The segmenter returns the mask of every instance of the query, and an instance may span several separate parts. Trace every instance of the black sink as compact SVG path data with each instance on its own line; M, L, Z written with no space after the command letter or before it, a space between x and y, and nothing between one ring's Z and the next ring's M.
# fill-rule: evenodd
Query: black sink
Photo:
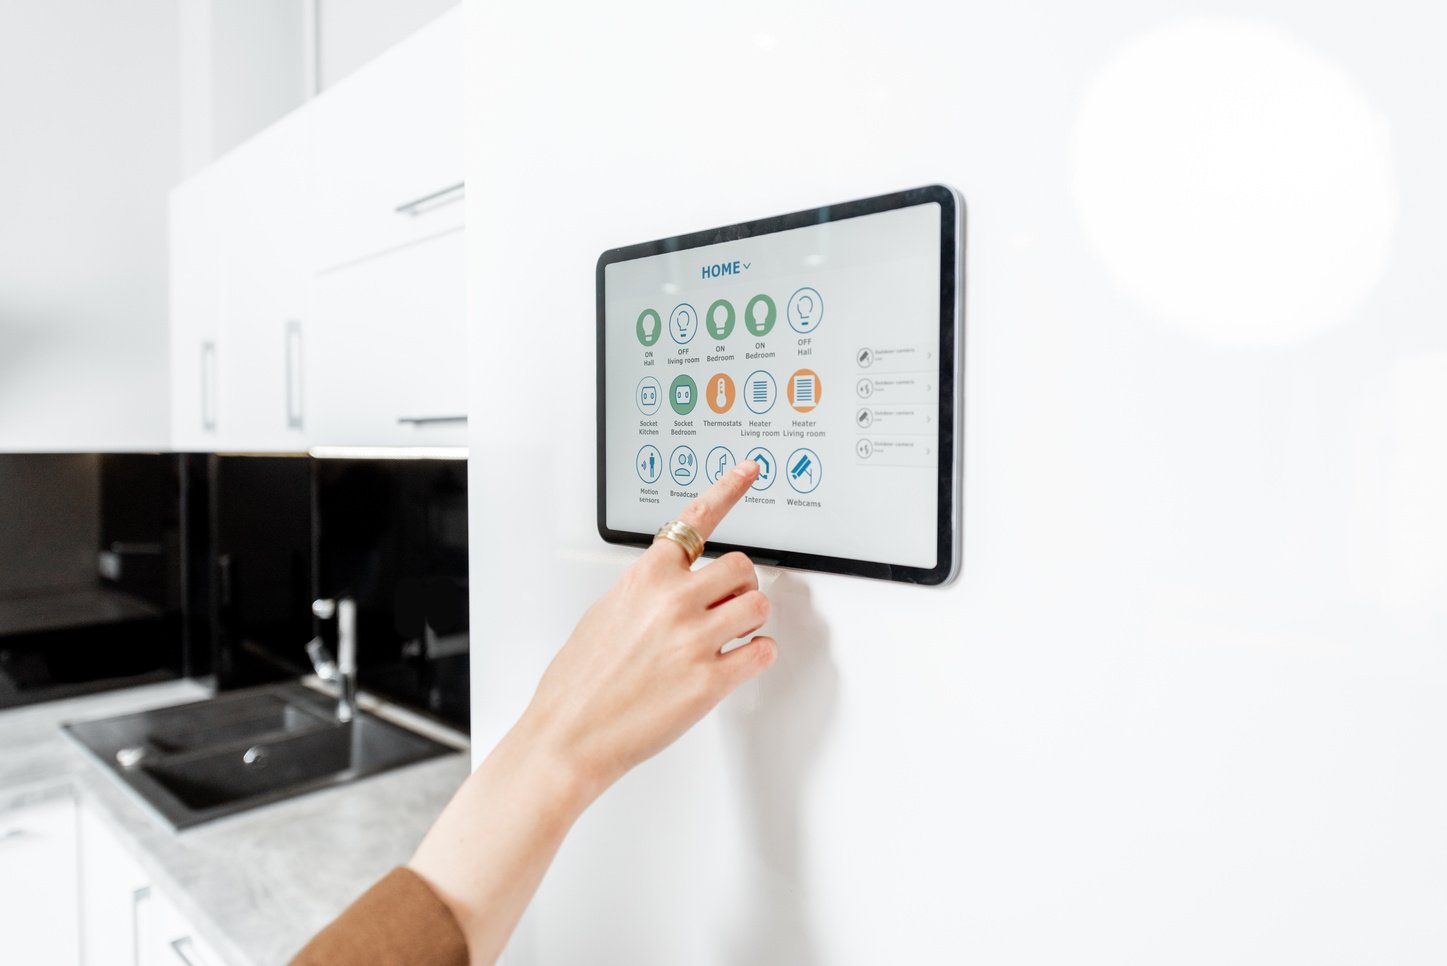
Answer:
M454 752L449 747L361 711L346 724L335 720L335 701L301 685L289 684L232 692L209 700L96 721L67 724L66 730L176 828L184 828L261 805L388 771L394 768Z

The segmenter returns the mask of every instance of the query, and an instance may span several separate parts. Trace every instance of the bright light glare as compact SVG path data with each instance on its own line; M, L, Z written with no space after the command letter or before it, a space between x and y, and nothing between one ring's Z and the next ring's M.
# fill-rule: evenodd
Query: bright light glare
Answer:
M1388 259L1396 206L1386 125L1345 72L1273 28L1239 21L1197 20L1165 27L1140 37L1104 68L1086 92L1075 130L1073 188L1085 235L1118 286L1150 313L1212 343L1279 344L1301 339L1347 317L1382 276Z

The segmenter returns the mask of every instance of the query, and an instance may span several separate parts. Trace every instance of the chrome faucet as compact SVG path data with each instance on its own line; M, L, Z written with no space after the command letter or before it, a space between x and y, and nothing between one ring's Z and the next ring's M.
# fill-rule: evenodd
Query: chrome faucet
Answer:
M337 720L344 723L352 721L356 708L357 673L356 660L356 603L351 597L344 596L333 599L316 599L312 605L312 612L317 619L326 620L336 617L338 628L338 654L335 662L319 636L306 645L306 650L319 679L336 684L338 691Z

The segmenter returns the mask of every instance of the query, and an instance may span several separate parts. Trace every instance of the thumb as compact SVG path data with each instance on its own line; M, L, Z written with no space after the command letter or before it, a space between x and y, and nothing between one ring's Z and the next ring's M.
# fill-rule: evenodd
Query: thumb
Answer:
M774 638L761 635L719 657L720 673L725 693L730 693L739 686L755 677L770 667L777 657L778 645Z

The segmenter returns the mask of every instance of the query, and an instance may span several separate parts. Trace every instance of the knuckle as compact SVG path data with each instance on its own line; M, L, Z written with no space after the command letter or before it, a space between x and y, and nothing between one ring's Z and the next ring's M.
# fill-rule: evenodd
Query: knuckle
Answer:
M694 527L707 518L711 510L711 499L706 495L700 495L681 513L680 518Z
M750 559L740 551L734 551L721 558L721 562L725 562L730 575L742 580L751 577L753 573L753 565Z
M766 621L771 612L771 604L767 596L756 590L745 595L751 613L761 624Z

